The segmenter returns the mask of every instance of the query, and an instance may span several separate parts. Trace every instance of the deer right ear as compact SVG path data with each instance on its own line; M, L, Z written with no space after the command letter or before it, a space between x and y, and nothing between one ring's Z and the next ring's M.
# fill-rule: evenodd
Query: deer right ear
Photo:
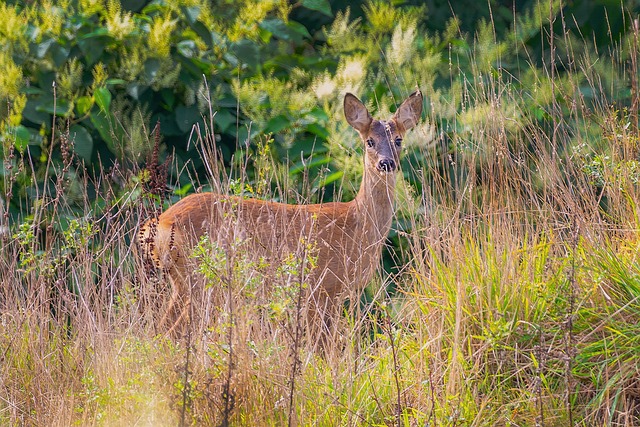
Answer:
M421 117L423 106L423 94L418 90L417 90L409 96L398 108L394 115L394 119L400 126L404 132L414 127L419 121Z
M362 135L367 133L372 122L372 117L364 105L357 97L350 93L346 93L344 100L344 111L347 122Z

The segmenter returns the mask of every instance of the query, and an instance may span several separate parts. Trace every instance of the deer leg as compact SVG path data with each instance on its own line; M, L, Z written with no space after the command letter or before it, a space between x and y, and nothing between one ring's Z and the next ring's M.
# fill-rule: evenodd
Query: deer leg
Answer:
M158 328L161 333L166 336L177 336L184 331L184 327L188 325L189 313L191 306L191 294L189 291L190 286L183 286L183 284L189 284L191 280L183 275L174 268L168 274L169 281L172 289L171 296L162 316L158 324Z

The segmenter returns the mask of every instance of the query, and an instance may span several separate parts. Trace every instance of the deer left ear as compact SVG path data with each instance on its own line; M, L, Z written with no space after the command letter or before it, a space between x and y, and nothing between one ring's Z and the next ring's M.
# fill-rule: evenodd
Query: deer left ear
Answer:
M400 127L403 133L414 127L419 121L422 115L423 103L423 94L418 90L417 90L409 96L398 108L393 118Z
M350 93L346 93L344 100L344 113L348 123L362 135L366 134L368 131L373 119L365 106L357 97Z

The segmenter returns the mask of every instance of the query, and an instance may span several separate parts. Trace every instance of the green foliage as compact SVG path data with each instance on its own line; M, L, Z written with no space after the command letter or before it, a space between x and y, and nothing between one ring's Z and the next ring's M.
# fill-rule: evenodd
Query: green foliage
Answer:
M329 64L304 53L314 40L303 26L287 18L291 8L283 1L216 2L149 2L137 12L127 10L117 1L56 4L37 2L25 7L3 5L3 26L0 32L2 79L0 83L1 100L11 107L0 112L0 138L3 142L2 157L6 158L15 149L36 161L34 165L45 177L52 164L49 159L59 156L58 138L64 128L69 129L78 168L92 170L118 162L127 165L143 162L150 152L149 136L152 122L160 121L163 138L169 149L175 149L181 163L188 162L196 153L186 151L193 124L204 124L202 117L209 107L217 111L214 127L224 159L230 160L238 144L244 144L250 128L253 134L293 127L287 141L295 141L295 135L317 122L313 99L290 83L278 80L292 71L305 80L305 74ZM330 14L327 1L302 2L302 7ZM259 118L281 116L279 124Z
M86 251L97 231L97 227L88 221L81 222L74 218L64 218L66 224L59 224L62 239L56 240L56 244L51 246L48 251L43 250L38 243L38 237L42 232L36 227L32 218L19 225L18 232L12 236L21 248L19 255L19 266L27 274L35 271L47 278L57 276L61 267L68 262L79 252Z
M491 164L492 140L486 137L488 130L498 131L496 117L510 117L504 132L507 142L512 142L530 126L543 124L551 130L554 120L581 132L580 123L571 120L573 95L588 97L598 88L622 105L631 103L624 62L634 48L633 34L616 26L622 54L609 68L598 68L602 62L592 52L591 38L576 37L585 24L570 25L566 34L558 22L555 55L539 50L543 28L560 17L560 4L525 2L514 16L500 6L465 34L468 22L452 17L435 22L432 18L442 13L435 4L431 7L375 1L364 3L362 11L343 7L322 31L310 31L313 26L305 17L310 13L333 18L329 1L303 1L292 6L286 1L246 0L240 2L152 1L128 10L127 3L88 1L73 3L36 2L27 6L2 5L4 19L0 33L2 78L0 92L10 107L0 112L2 155L14 166L34 158L40 184L57 174L51 172L61 152L58 140L68 128L78 171L92 171L118 164L127 168L145 161L151 152L149 137L153 124L159 123L165 151L175 153L171 184L178 190L189 184L187 174L176 173L185 165L202 177L207 169L194 147L197 131L204 132L203 115L216 112L212 120L217 149L228 167L262 134L274 135L272 155L290 174L283 182L299 191L307 182L319 197L330 199L342 182L357 182L361 166L353 151L360 150L355 137L342 121L341 98L346 90L357 93L384 115L415 85L426 93L433 112L429 125L408 137L409 156L414 167L431 166L418 141L435 138L433 123L444 134L439 149L460 159L448 167L438 166L439 172L459 178ZM21 200L8 200L13 216L28 210L35 201L28 191ZM587 19L598 11L579 2L562 13ZM4 174L4 184L20 194L29 186ZM486 154L467 162L468 144L481 147ZM509 146L515 156L530 154L535 148ZM486 14L485 7L475 6L463 13ZM568 61L584 51L584 66ZM490 89L497 86L503 95L497 103ZM357 188L341 188L344 197L351 197ZM562 154L571 141L556 141ZM542 67L548 65L556 71L553 80ZM406 172L407 179L421 191L419 183ZM538 56L545 62L522 66ZM614 20L620 12L608 9ZM11 157L14 150L22 154L16 159ZM612 84L599 85L601 78ZM249 178L257 177L249 167ZM600 33L595 43L603 43Z

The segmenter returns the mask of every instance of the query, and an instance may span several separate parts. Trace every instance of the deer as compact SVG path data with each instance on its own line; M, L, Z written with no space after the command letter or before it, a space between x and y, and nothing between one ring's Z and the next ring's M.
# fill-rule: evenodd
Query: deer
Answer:
M331 314L341 307L350 292L360 292L368 285L381 261L382 249L391 227L395 209L395 189L400 155L404 134L417 125L421 118L423 105L423 95L418 89L402 102L389 120L374 120L366 107L354 94L346 93L343 104L346 121L356 130L364 146L364 166L362 180L355 198L347 202L330 202L315 204L290 204L211 192L195 193L185 197L155 218L150 219L139 229L138 242L144 256L168 276L172 295L161 324L171 332L183 326L191 300L190 286L195 283L196 267L190 253L203 235L225 247L238 238L248 242L250 252L278 261L286 253L300 253L301 242L312 248L316 260L315 265L306 278L311 323L326 331L330 324Z

